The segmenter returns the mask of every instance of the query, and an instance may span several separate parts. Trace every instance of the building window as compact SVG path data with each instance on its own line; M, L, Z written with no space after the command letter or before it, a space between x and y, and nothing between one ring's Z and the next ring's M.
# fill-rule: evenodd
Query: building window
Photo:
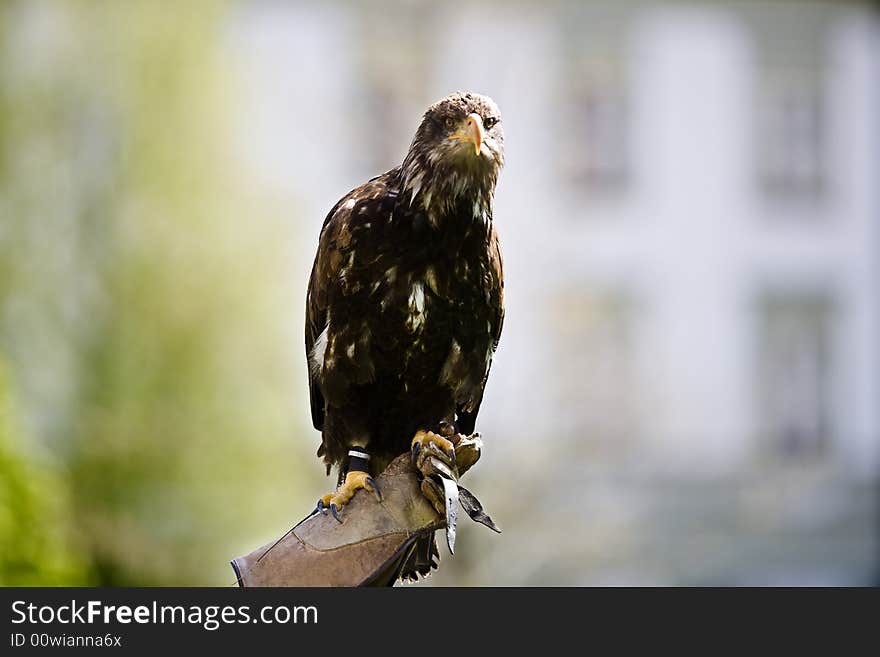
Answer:
M628 87L630 30L634 15L631 7L609 3L570 3L560 8L559 39L559 84L555 109L563 129L555 132L560 137L559 162L561 179L568 182L573 191L588 199L599 199L610 196L615 197L625 190L631 178L630 134L631 122Z
M776 197L817 197L822 193L824 182L825 147L824 130L824 110L818 82L806 73L794 70L765 71L760 100L758 145L760 182L763 189L768 195Z
M763 443L772 454L794 458L814 458L824 454L831 433L830 418L830 335L831 301L823 294L794 296L769 294L760 302L758 331L759 359L757 389L759 393L760 424Z
M366 5L359 5L357 11L357 84L352 98L355 103L352 114L360 119L363 128L364 148L353 149L354 157L363 158L357 165L370 174L392 168L402 162L424 109L431 62L429 56L431 49L424 46L432 39L427 27L436 22L436 7L415 5L403 7L392 22L381 12L376 12ZM400 80L407 80L408 84L400 84Z
M624 187L629 177L628 139L629 118L626 95L624 90L620 62L603 58L581 60L572 64L572 72L568 79L565 102L567 110L561 160L564 175L575 187L586 187L593 191L614 191Z

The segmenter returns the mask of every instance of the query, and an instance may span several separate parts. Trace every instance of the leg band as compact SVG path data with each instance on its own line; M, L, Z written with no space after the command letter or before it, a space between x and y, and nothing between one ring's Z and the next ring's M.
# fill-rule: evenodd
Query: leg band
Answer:
M368 472L368 464L370 457L368 453L363 449L359 447L352 447L348 453L349 458L347 472L356 471Z

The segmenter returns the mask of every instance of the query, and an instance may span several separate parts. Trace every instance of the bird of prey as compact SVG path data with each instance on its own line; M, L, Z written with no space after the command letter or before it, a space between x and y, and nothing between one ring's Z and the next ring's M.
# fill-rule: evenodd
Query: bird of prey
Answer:
M493 356L501 333L504 314L502 260L493 215L494 190L505 156L499 107L490 97L458 92L444 98L427 108L402 164L352 190L338 201L324 221L307 292L305 334L313 425L323 433L319 454L328 468L338 467L338 489L318 500L318 510L338 518L342 508L361 487L382 498L373 478L393 459L409 450L441 453L455 466L454 438L473 434Z

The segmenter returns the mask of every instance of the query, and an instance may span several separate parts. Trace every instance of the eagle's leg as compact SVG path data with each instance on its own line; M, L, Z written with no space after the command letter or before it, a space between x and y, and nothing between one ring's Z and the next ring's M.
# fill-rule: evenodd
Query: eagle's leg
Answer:
M349 460L344 480L335 493L326 494L319 499L316 507L317 511L326 514L329 510L337 521L341 523L339 512L345 504L349 502L358 489L363 489L372 492L378 501L382 501L381 492L377 484L368 472L367 465L370 458L366 451L361 448L354 447L349 452Z

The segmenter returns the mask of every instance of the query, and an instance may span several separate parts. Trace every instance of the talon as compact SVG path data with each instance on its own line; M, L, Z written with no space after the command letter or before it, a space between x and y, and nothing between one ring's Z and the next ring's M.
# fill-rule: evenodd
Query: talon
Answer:
M316 510L323 515L327 515L329 510L329 506L335 494L327 494L318 499Z
M454 445L450 440L439 434L429 431L419 430L415 435L411 444L411 452L416 452L417 456L422 449L433 447L436 450L444 455L453 463L455 462L455 449ZM417 451L416 445L419 446Z
M432 443L429 443L427 447L422 450L418 458L417 464L417 468L423 476L429 476L438 471L457 480L458 476L456 465L456 459L445 452Z
M412 446L411 453L411 464L415 467L417 467L417 463L419 454L421 450L421 443L414 442Z
M342 509L351 499L358 489L366 489L374 493L378 501L381 501L381 492L372 477L366 472L358 470L348 472L342 484L335 493L325 495L318 500L317 509L325 516L329 511L338 522L343 523L339 515Z
M366 485L365 488L372 491L377 501L381 503L383 501L383 497L380 489L377 483L373 478L368 476L365 480Z

